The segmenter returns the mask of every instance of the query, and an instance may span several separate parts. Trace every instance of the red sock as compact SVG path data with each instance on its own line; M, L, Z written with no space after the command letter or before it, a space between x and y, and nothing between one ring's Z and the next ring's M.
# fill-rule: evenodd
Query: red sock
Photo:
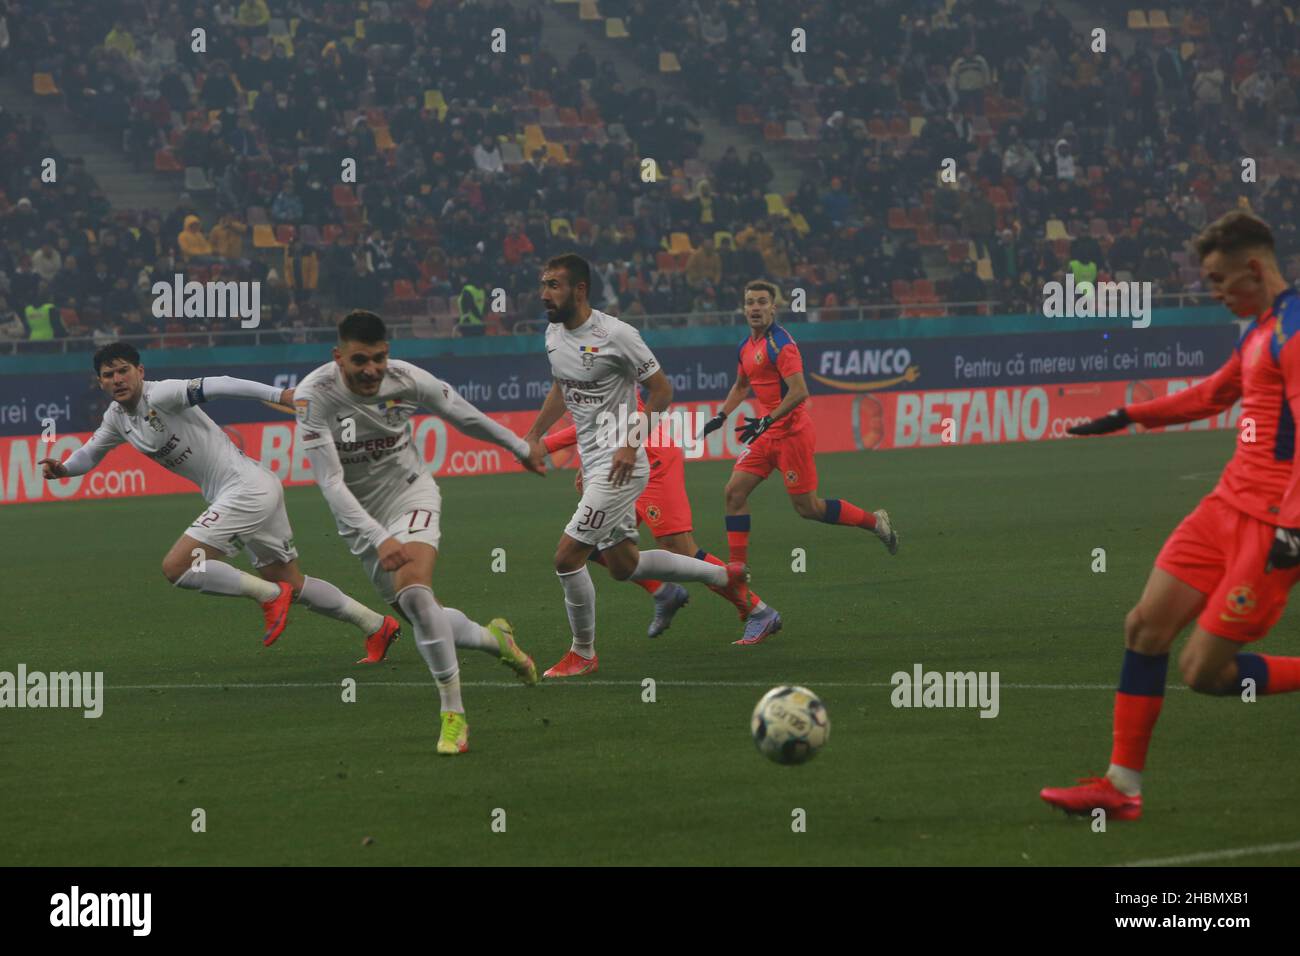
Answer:
M742 602L735 600L727 593L726 589L710 586L710 590L722 596L735 606L743 621L760 602L760 598L750 589L747 602ZM696 558L718 566L725 566L725 562L714 555L702 549L696 553Z
M1150 696L1116 692L1114 705L1113 744L1111 763L1139 772L1143 770L1151 737L1164 700L1164 696Z
M750 514L742 515L727 515L725 521L729 551L729 562L747 563L748 540L750 529Z
M1300 690L1300 658L1268 655L1260 655L1268 669L1267 688L1265 692L1270 695L1281 693L1295 692Z
M876 529L876 518L873 513L865 511L852 503L842 499L827 499L825 503L826 509L823 521L836 524L859 527L867 529Z
M662 585L663 582L649 579L637 580L632 582L641 587L653 596Z

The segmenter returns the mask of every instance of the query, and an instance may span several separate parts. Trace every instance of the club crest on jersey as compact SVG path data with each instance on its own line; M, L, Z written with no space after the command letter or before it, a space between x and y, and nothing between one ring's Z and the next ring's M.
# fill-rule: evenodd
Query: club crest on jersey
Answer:
M401 423L402 419L402 404L400 399L390 399L379 403L376 407L379 411L383 412L386 424L395 426Z
M661 511L656 505L650 505L646 511L647 517L651 523L656 524L660 522L661 518Z
M297 420L304 423L306 422L309 414L309 399L303 398L295 398L293 403Z
M784 476L786 484L791 485L797 483L799 477L797 471L791 470L787 470Z
M146 417L146 421L150 427L156 432L161 433L165 431L166 426L158 416L156 410L151 409Z
M592 346L579 346L579 351L581 355L584 369L591 370L594 366L595 355L599 353L599 348Z
M765 358L765 349L760 348L754 352L754 360L757 365L761 365L764 364Z
M1226 602L1230 611L1239 615L1248 615L1256 606L1256 599L1252 588L1246 585L1239 585L1230 590L1226 598Z

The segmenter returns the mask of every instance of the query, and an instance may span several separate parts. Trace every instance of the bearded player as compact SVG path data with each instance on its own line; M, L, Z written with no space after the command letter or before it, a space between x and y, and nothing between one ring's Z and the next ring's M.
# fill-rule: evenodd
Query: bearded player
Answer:
M1111 763L1104 777L1083 779L1078 786L1042 789L1041 799L1068 812L1087 814L1100 807L1113 819L1132 820L1142 816L1142 777L1150 739L1163 702L1170 648L1187 624L1197 622L1179 657L1181 677L1195 692L1234 697L1249 687L1262 696L1300 690L1300 658L1249 653L1245 646L1264 637L1281 616L1290 590L1300 573L1300 489L1295 476L1295 421L1300 415L1300 298L1279 272L1270 227L1251 215L1233 211L1208 226L1194 241L1207 287L1236 316L1253 320L1226 363L1210 377L1185 391L1122 408L1069 430L1074 435L1101 435L1136 424L1149 428L1210 418L1242 401L1242 417L1256 423L1251 441L1246 429L1216 487L1175 530L1158 554L1141 598L1125 619L1125 649L1114 706Z
M262 606L266 628L262 643L268 646L278 639L285 627L293 600L318 613L353 624L366 634L366 657L357 663L378 663L399 633L399 623L360 604L326 581L302 575L279 479L245 455L198 405L213 399L236 398L288 403L293 391L226 376L178 380L147 381L138 350L121 341L101 347L92 359L100 387L113 399L92 439L61 463L49 458L42 460L44 478L53 480L82 475L93 469L113 448L126 442L165 468L197 484L208 506L163 558L162 572L175 586L207 594L250 598ZM257 573L256 577L223 561L243 549Z
M497 656L527 684L538 683L534 661L516 646L509 623L499 617L483 628L458 610L438 604L431 583L440 539L441 491L415 447L411 419L417 407L429 410L471 437L490 442L513 453L526 468L544 474L540 458L531 457L529 444L470 404L446 383L416 365L390 358L385 325L379 316L359 309L348 314L339 325L334 360L310 372L295 389L293 399L298 421L294 443L305 451L315 479L352 553L358 557L381 596L412 623L417 645L436 682L440 698L441 729L436 752L453 756L468 750L468 728L459 679L456 646L474 648Z
M744 310L751 334L739 347L737 377L720 410L703 428L702 437L721 427L752 388L763 415L749 418L735 430L739 440L749 446L740 453L725 489L726 528L731 562L746 562L751 521L748 498L775 469L782 478L795 512L805 519L866 529L883 542L891 555L897 554L898 538L884 509L868 512L845 499L823 499L817 496L818 479L815 462L815 435L800 351L789 333L776 322L777 288L765 280L750 281L744 289Z
M645 490L636 501L637 522L648 526L659 547L677 554L692 556L718 566L726 566L721 560L698 546L693 536L693 520L684 480L684 450L674 444L666 422L646 446L650 477ZM782 618L777 610L767 605L750 589L747 601L739 602L724 588L709 586L711 590L734 604L746 626L741 639L732 643L753 646L782 629ZM652 596L656 612L646 634L654 639L668 629L677 611L689 602L689 592L679 584L649 579L632 581ZM576 425L544 436L543 443L549 454L577 443ZM637 411L645 412L644 400L637 393ZM582 492L582 473L579 469L577 489ZM598 551L591 559L604 564Z
M595 590L586 565L593 548L599 550L612 577L619 580L693 581L725 589L733 602L748 603L748 571L740 562L722 566L666 550L638 551L636 503L649 484L650 464L636 427L612 430L600 426L602 421L636 422L638 382L647 387L646 414L662 413L672 400L672 385L635 328L589 306L587 298L591 283L589 263L571 253L549 259L541 278L541 296L547 315L546 345L554 382L527 439L538 461L545 453L540 437L568 410L573 418L582 465L583 495L556 548L555 569L563 588L572 637L571 649L544 676L558 678L593 673L599 668L595 647Z

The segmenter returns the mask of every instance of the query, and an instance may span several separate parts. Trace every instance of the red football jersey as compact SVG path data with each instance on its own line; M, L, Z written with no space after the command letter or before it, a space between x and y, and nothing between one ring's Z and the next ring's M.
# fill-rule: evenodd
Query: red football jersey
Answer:
M1236 449L1214 492L1243 512L1264 521L1288 527L1300 527L1300 494L1293 479L1296 413L1300 408L1300 321L1300 295L1291 288L1279 296L1268 310L1251 324L1224 365L1200 384L1176 394L1130 406L1126 410L1134 422L1149 427L1192 421L1217 415L1242 398L1242 412Z
M784 378L803 371L801 354L791 335L778 324L773 324L761 339L748 338L740 345L738 353L738 371L748 377L758 403L764 415L769 414L780 404L788 390ZM792 431L811 425L809 410L811 401L807 399L772 426L772 432Z

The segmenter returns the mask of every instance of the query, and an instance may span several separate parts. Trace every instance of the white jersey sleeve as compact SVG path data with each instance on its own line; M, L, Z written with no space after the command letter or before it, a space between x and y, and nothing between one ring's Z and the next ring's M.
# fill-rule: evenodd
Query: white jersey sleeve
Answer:
M465 399L450 385L420 367L412 365L407 370L413 384L414 393L407 398L451 423L464 434L502 447L521 459L527 458L529 451L528 445L520 436L493 420Z
M347 486L338 453L326 430L325 441L316 441L304 449L315 480L336 520L339 524L360 534L369 544L376 547L390 536L388 531L367 512Z
M633 375L637 382L644 382L662 367L635 327L622 322L616 329L614 335L617 343L629 362Z
M312 471L312 475L338 524L359 534L374 547L390 536L387 530L369 514L346 483L344 470L330 427L330 417L335 404L324 388L316 388L308 384L295 389L294 402L297 420L295 444L303 449Z
M126 439L106 413L100 425L87 443L75 451L62 463L69 476L77 476L85 474L94 468L115 447L124 443Z
M282 390L262 383L228 376L209 376L187 380L161 380L154 383L150 395L150 403L164 412L173 414L213 399L230 398L250 399L277 402L281 396Z
M216 376L192 380L188 385L191 404L198 404L208 400L224 398L248 399L275 402L280 400L283 390L260 382L228 376Z
M330 400L323 390L300 386L294 392L294 405L297 422L296 427L295 444L306 451L326 444L333 448L333 440L329 424Z
M161 380L153 382L148 396L150 405L165 413L176 414L195 404L190 398L190 383L177 379ZM195 383L201 382L201 379L195 379Z

